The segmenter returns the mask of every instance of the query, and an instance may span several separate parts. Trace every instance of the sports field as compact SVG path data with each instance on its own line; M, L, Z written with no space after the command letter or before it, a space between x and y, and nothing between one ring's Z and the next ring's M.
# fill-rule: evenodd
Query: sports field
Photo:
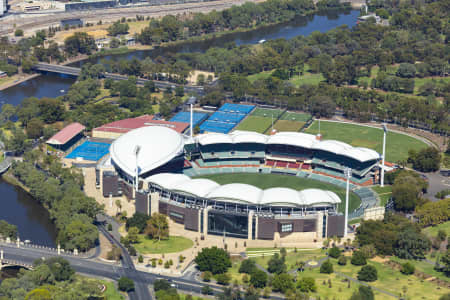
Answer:
M345 142L354 146L364 147L376 150L377 152L382 153L383 131L380 129L353 124L331 122L321 121L320 132L324 139L331 139ZM386 157L387 161L396 163L396 162L408 159L408 151L412 149L419 150L428 146L425 143L412 137L400 133L388 132L386 144ZM309 128L305 129L307 133L316 134L318 133L318 122L314 121Z
M311 119L311 115L307 113L303 113L289 112L287 111L286 113L282 115L281 120L285 120L301 122L306 122Z
M236 130L240 130L253 131L261 133L265 133L266 129L270 127L273 119L264 117L250 115L239 124L236 128Z
M272 115L274 119L276 119L285 111L281 109L272 109L262 108L256 107L251 114L253 116L257 116L264 117L272 119Z
M287 131L298 132L304 126L305 122L301 122L285 120L278 120L274 125L274 129L275 129L279 132Z
M345 190L334 185L318 181L294 176L274 174L235 173L230 173L228 174L219 174L203 175L195 178L205 178L210 179L220 184L241 183L249 184L260 188L265 189L276 187L284 187L299 190L303 190L309 188L314 188L332 191L336 193L340 198L342 203L339 207L339 211L343 211L345 207L343 204L345 203ZM351 212L360 206L361 201L357 195L353 193L350 194L349 212Z

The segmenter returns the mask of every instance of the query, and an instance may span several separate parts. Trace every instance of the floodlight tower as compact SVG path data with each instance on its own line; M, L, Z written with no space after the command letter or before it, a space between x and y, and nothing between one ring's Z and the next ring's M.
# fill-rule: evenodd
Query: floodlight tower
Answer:
M382 123L384 133L383 136L383 143L382 160L381 173L380 186L383 187L384 187L384 180L385 156L386 138L387 132L388 130L386 124Z
M346 168L344 171L345 178L347 179L346 184L346 188L345 207L345 211L344 230L344 237L346 237L347 236L348 212L349 197L349 193L350 179L352 175L352 169L350 168Z
M190 104L190 136L192 139L193 135L193 104Z
M135 190L138 191L139 181L139 172L138 159L138 155L141 149L142 148L138 145L137 145L134 150L135 160L135 179Z

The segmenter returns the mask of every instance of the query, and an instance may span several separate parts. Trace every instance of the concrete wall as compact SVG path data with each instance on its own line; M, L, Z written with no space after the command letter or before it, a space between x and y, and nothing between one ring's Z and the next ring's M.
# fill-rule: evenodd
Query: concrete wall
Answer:
M274 239L276 232L281 239L295 233L312 232L316 232L316 218L306 219L276 219L270 218L258 217L257 228L257 239ZM292 224L292 232L281 232L281 228L282 224Z
M337 236L342 237L344 234L344 226L345 218L342 214L337 216L328 216L327 219L327 237Z

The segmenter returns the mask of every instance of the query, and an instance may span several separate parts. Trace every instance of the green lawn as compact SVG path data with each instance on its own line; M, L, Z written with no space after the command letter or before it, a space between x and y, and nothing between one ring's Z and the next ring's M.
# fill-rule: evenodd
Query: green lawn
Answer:
M313 73L305 72L303 75L299 76L294 76L288 81L290 82L296 86L305 85L317 85L321 82L325 80L325 79L321 73Z
M286 261L287 271L292 270L296 268L296 263L302 261L304 262L312 260L318 261L320 259L325 257L326 250L318 249L312 250L297 250L297 252L289 251L286 256ZM268 262L273 255L264 255L266 256L252 257L251 259L255 260L256 263L266 268L268 267Z
M148 239L145 235L139 235L139 243L133 245L139 253L146 254L174 253L180 252L193 246L194 244L192 240L179 236L170 236L169 239L160 241Z
M269 71L266 71L251 75L247 76L247 79L252 83L256 81L257 80L263 80L267 78L272 74L273 70Z
M255 116L250 115L243 121L237 126L236 130L242 130L253 131L261 133L265 133L266 129L270 127L272 123L272 119L270 118Z
M450 236L450 221L447 221L447 222L440 224L436 226L432 226L424 228L423 231L426 234L432 237L436 237L439 230L441 229L447 232L447 236Z
M447 85L450 84L450 77L437 77L435 78L431 77L428 77L424 78L414 78L415 85L414 86L414 94L418 94L418 91L421 86L428 82L432 82L433 81L438 82L442 81L443 82Z
M383 135L383 131L380 129L353 124L321 121L321 129L320 131L324 139L331 139L345 142L354 146L365 147L375 150L380 153L382 152ZM388 132L386 144L386 159L390 162L397 162L401 160L406 160L408 156L408 151L412 149L419 150L428 146L425 143L417 139L400 133ZM318 122L314 121L310 127L306 129L306 133L317 134L318 132Z
M378 275L378 280L374 282L369 283L369 285L374 286L397 295L403 294L406 290L406 296L410 299L437 299L442 295L446 293L446 290L442 288L438 288L436 284L430 282L424 281L413 275L403 275L400 271L394 270L379 262L369 261L368 264L372 265L377 269ZM337 265L336 260L333 259L334 265L334 270L345 274L353 278L357 278L357 273L362 267L354 266L349 263L345 266L341 266ZM389 297L382 293L383 297Z
M385 187L381 187L377 185L378 186L373 186L372 189L373 190L379 195L380 200L380 204L381 206L385 206L389 200L392 194L392 186L388 185L383 186Z
M417 270L434 277L441 279L441 280L450 281L450 279L449 278L445 276L443 272L438 272L434 270L434 264L427 263L426 261L422 261L408 260L402 259L395 257L391 257L390 260L400 263L402 263L409 262L413 264ZM435 258L430 258L430 260L435 261ZM441 256L442 258L442 253Z
M107 300L121 300L126 299L125 296L120 293L116 287L115 283L114 282L102 280L101 282L106 286L106 289L103 295L105 296Z
M306 122L311 119L311 115L308 113L287 112L286 112L281 118L281 120L285 120L301 122L307 123Z
M278 120L274 125L274 130L275 128L278 132L289 131L298 132L304 126L305 122L301 122L285 120ZM270 128L269 130L265 133L269 133L270 132Z
M272 115L274 119L276 119L285 111L281 109L271 109L261 108L257 107L252 111L251 116L255 116L264 117L272 119Z
M252 185L264 189L275 187L282 187L291 188L297 190L301 190L309 188L315 188L335 192L340 198L342 203L339 207L339 211L343 211L345 208L345 189L336 186L331 184L309 179L286 175L272 174L235 173L228 174L219 174L203 175L196 178L208 178L222 185L232 183L243 183ZM350 212L359 207L361 201L357 195L353 193L350 193L350 197L349 210Z

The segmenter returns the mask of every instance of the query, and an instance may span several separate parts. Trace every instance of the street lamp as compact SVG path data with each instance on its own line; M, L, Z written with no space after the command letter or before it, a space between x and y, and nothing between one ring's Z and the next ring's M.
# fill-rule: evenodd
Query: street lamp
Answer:
M386 139L387 132L388 130L386 124L382 124L383 130L384 131L383 138L383 145L382 160L381 173L380 186L383 187L384 187L384 175L385 161L385 157Z
M350 179L352 175L352 169L350 168L345 168L344 173L346 180L347 178L346 186L346 190L345 207L345 211L344 230L344 237L348 236L347 235L348 214L349 193Z
M135 190L138 191L139 179L139 174L138 159L138 155L141 149L142 148L138 145L137 145L134 150L135 160L135 179Z

